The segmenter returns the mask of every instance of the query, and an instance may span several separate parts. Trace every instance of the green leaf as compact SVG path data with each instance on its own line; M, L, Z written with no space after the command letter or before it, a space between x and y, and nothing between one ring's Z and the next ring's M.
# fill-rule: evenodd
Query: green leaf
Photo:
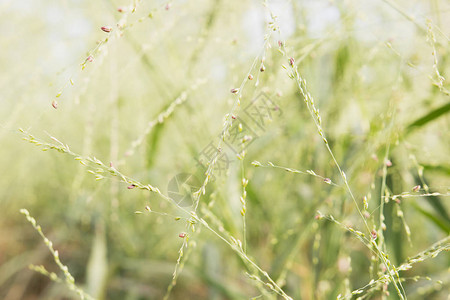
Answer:
M450 110L450 102L442 106L427 113L427 114L408 125L406 129L406 134L408 134L414 130L419 128L436 119L449 112Z
M442 230L448 234L450 231L450 225L444 220L430 212L422 208L418 205L414 203L412 203L412 205L416 210L427 218L431 221L437 226L442 229Z

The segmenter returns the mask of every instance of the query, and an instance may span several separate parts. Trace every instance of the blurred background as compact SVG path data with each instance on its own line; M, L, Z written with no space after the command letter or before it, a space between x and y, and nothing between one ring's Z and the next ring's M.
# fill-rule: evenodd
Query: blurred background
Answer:
M370 227L383 232L385 249L392 263L397 266L449 236L450 142L449 68L450 2L441 0L319 1L103 1L69 0L59 1L3 0L0 4L0 166L0 299L79 299L67 286L30 269L29 264L40 265L64 278L45 243L19 210L25 207L41 226L79 287L97 299L162 299L171 283L185 232L189 234L189 246L184 253L181 273L168 299L277 299L277 295L245 274L253 274L229 245L198 224L194 233L186 227L187 214L159 195L135 188L113 176L95 177L97 169L77 163L73 156L25 142L19 127L41 141L60 146L59 141L77 155L98 159L137 181L154 186L190 211L190 192L203 183L207 164L219 143L223 150L196 213L226 238L230 235L246 243L248 256L265 271L294 299L335 299L363 287L384 273L368 248L344 228L325 219L316 220L317 211L331 216L346 226L365 232L364 224L320 136L295 80L289 78L291 56L320 112L326 138L362 210L365 196L369 206L363 211ZM442 253L432 258L425 255L410 270L400 273L408 299L447 299L449 288L449 257ZM397 298L391 285L364 288L362 295L368 299ZM227 114L232 114L244 128L220 143ZM245 236L241 202L243 177L249 180L246 190ZM302 171L311 170L322 178L272 167L269 163ZM448 251L448 239L434 248ZM241 161L237 156L245 147L246 155ZM380 207L385 219L380 227ZM266 167L255 168L253 160ZM245 145L239 140L249 138Z

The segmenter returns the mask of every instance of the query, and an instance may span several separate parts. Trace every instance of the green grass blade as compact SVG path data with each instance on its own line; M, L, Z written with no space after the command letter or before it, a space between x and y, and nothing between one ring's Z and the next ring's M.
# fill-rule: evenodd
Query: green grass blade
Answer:
M414 130L419 128L429 123L442 116L450 111L450 102L442 106L427 113L427 114L411 123L411 124L407 126L406 131L407 135L408 134Z

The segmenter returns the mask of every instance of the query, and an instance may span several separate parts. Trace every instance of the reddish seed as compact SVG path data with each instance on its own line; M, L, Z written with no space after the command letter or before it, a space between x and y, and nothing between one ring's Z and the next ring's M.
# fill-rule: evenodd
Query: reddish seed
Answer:
M294 58L291 57L289 60L289 64L292 66L294 66L294 61L295 63Z
M417 186L414 186L412 190L415 192L418 192L420 190L421 186L419 185L415 185Z
M263 64L260 69L260 72L264 72L265 71L265 67Z
M324 181L325 183L330 184L331 183L331 179L327 178L325 178Z
M281 47L283 46L283 42L282 41L278 41L278 46Z
M166 4L165 9L165 10L169 10L171 6L170 4Z
M233 118L231 119L236 119L236 116L234 115L230 116Z
M372 239L375 240L377 239L377 234L376 230L372 230L371 233Z
M126 10L122 7L118 7L117 10L117 11L121 13L125 11Z
M56 100L52 101L52 106L55 110L56 109L58 108L58 104Z
M180 239L181 238L185 238L186 237L186 233L183 232L179 234Z
M239 89L237 88L233 88L235 89L231 89L231 93L235 94L238 93Z
M386 160L386 162L385 163L387 167L391 167L392 166L392 162L390 160Z
M250 74L249 73L248 78L249 80L253 80L253 76Z
M93 56L89 56L85 59L88 60L86 61L93 62L94 59Z
M133 184L130 185L126 188L130 189L134 189L136 186Z
M108 33L112 31L112 27L108 26L103 26L102 25L101 30Z

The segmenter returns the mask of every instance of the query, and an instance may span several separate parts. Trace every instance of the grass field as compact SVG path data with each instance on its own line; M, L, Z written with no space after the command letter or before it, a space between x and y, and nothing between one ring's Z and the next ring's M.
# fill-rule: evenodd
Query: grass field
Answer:
M441 0L317 1L139 1L6 1L0 2L0 105L0 299L359 299L447 299L450 292L449 258L450 240L450 86L447 79L450 68L450 2Z

